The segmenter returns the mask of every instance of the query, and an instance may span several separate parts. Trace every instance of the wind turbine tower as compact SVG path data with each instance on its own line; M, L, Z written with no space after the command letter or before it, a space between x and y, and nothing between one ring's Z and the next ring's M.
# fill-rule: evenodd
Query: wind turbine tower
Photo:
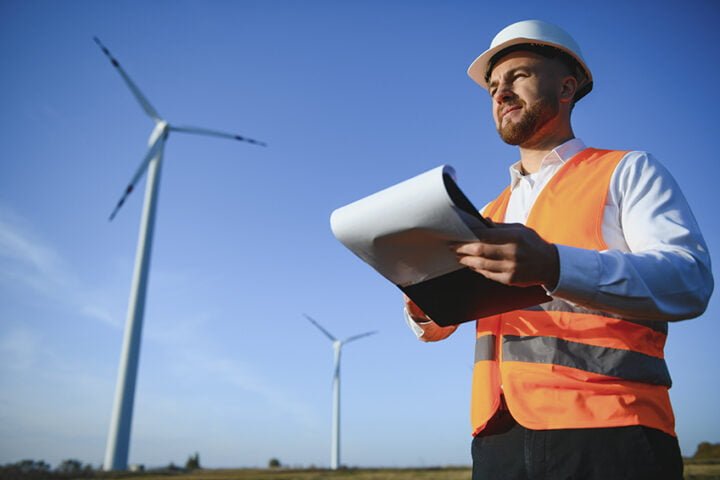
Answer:
M171 131L227 138L265 147L264 143L239 135L197 127L172 125L162 118L112 55L98 38L93 38L118 72L144 111L154 121L155 126L150 136L148 150L109 218L113 219L146 171L147 177L144 204L141 219L134 271L129 300L124 337L113 409L103 468L107 470L127 470L130 435L144 311L154 226L157 204L159 182L165 144Z
M340 465L340 368L341 350L343 345L367 336L377 333L376 331L367 332L349 337L341 341L335 337L310 316L302 314L327 337L331 340L334 353L333 397L332 439L331 448L331 460L330 465L332 470L337 470Z

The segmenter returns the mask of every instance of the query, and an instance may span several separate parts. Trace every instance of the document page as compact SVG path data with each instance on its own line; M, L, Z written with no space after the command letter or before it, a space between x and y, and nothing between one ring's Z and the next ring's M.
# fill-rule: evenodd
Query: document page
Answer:
M462 268L451 249L453 243L472 241L475 237L471 228L484 228L484 223L475 215L469 214L454 204L446 187L447 177L454 183L454 171L451 166L443 165L336 210L332 213L331 222L332 230L337 239L391 282L399 286L411 285Z

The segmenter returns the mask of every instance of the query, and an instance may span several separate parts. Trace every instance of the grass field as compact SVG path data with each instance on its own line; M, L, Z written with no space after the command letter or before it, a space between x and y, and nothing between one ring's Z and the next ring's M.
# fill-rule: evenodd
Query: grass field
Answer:
M283 469L245 469L223 470L198 470L193 472L177 474L170 477L179 480L337 480L344 479L363 480L470 480L470 468L438 468L436 469L346 469L334 471L305 469L301 470ZM154 480L167 479L169 474L159 474L149 473L145 475L137 474L131 475L132 480Z
M708 464L694 463L685 465L685 474L684 476L685 480L720 480L720 463Z
M470 480L471 473L469 468L440 468L436 469L353 469L333 471L325 470L258 469L212 470L198 470L193 472L172 474L165 473L134 474L122 477L137 480L156 480L172 478L179 480L341 480L345 479L360 480ZM720 464L699 464L693 463L685 466L685 480L720 480ZM107 478L122 478L117 476Z

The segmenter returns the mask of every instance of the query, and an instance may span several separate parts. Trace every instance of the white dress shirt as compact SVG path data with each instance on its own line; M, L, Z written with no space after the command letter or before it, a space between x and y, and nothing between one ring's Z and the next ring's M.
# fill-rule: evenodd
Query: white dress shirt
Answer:
M558 285L548 295L587 307L622 315L628 318L671 321L695 317L704 311L713 288L713 280L708 249L687 201L673 177L654 157L644 152L634 151L625 155L612 175L602 223L602 233L609 250L597 251L557 245L560 261L560 275ZM506 223L524 223L538 195L553 176L570 158L586 148L581 139L572 139L556 148L544 158L538 172L522 176L519 161L511 167L511 194L505 219Z
M644 152L634 151L626 154L619 163L611 178L602 224L602 233L609 250L599 251L557 245L560 263L560 274L557 286L549 295L584 307L614 313L629 319L670 321L696 317L704 312L713 289L713 282L709 253L701 232L685 198L673 177L654 157ZM524 223L540 192L559 169L576 154L586 148L581 139L573 139L552 150L543 160L537 173L522 175L519 161L510 167L511 193L505 219L506 223ZM422 328L414 322L407 321L416 334L422 337Z

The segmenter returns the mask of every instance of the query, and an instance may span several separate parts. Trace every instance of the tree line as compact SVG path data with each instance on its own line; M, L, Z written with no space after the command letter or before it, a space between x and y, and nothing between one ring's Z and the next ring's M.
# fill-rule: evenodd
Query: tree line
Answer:
M57 480L95 478L100 475L106 479L108 472L102 471L101 467L97 468L90 464L84 464L76 459L67 459L60 462L54 469L45 460L37 460L25 459L14 463L10 463L0 466L0 480ZM153 471L175 472L201 469L199 452L188 457L184 468L177 466L172 462L166 467L155 469Z

